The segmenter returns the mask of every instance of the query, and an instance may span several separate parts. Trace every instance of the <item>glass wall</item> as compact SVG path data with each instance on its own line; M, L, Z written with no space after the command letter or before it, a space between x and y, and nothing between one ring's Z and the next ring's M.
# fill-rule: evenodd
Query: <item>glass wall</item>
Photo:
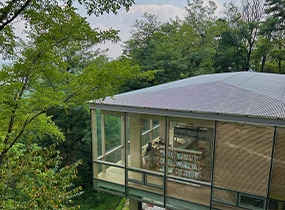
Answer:
M217 122L217 128L215 157L214 178L214 186L247 193L267 197L268 181L269 176L274 132L274 127L243 124L224 122Z
M131 168L142 169L159 172L158 156L158 152L157 148L165 143L164 138L165 140L165 118L163 117L147 115L132 114L128 114L128 118L129 128L127 136L129 145L127 150L128 162L127 166Z
M285 202L273 200L269 200L268 205L268 210L285 210Z
M274 156L273 163L272 178L270 188L270 192L269 197L271 198L285 201L285 181L284 177L285 173L285 128L277 128L276 133L276 138Z
M165 117L146 115L128 113L128 130L127 137L128 141L127 152L127 179L126 181L127 185L126 192L128 196L137 200L162 206L164 205L164 172L159 170L159 159L158 148L165 144Z
M168 146L166 149L166 155L164 155L164 147L160 146L160 162L161 166L166 168L167 175L166 186L166 205L169 207L173 206L176 209L183 209L188 206L194 209L209 209L211 194L211 188L210 188L212 168L212 160L214 136L214 121L169 117L167 126L168 130ZM161 164L166 162L165 166Z
M274 155L271 177L270 187L268 187L270 171L274 132L275 128L271 126L265 126L241 123L223 122L195 119L149 115L108 111L92 110L92 139L94 188L135 199L143 202L150 203L172 209L199 209L203 210L214 209L230 209L234 210L243 209L256 209L285 210L285 183L284 179L285 169L285 128L276 128Z
M169 117L168 128L169 143L167 159L167 171L169 175L172 175L187 178L193 180L197 180L207 182L209 183L211 180L212 166L212 159L214 136L214 127L215 121L210 121L193 119L181 118L177 118Z
M101 111L99 116L97 115L97 127L100 129L97 133L97 140L98 160L102 160L120 165L124 165L124 113L116 112L105 111Z

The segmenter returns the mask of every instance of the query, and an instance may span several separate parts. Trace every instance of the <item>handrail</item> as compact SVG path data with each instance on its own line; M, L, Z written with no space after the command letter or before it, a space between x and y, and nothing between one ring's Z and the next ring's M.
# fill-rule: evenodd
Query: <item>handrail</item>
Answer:
M174 151L172 150L177 151L189 152L195 154L202 154L202 152L200 151L190 150L186 149L182 149L170 147L168 147L168 151ZM159 146L160 148L164 148L164 146Z
M105 154L98 157L97 160L100 160L105 157L112 154L120 149L121 149L125 146L124 145L120 145L111 150L105 153ZM130 144L130 141L128 141L128 144Z
M147 134L152 132L153 131L159 128L161 126L159 125L156 126L149 130L142 133L142 136L148 135Z

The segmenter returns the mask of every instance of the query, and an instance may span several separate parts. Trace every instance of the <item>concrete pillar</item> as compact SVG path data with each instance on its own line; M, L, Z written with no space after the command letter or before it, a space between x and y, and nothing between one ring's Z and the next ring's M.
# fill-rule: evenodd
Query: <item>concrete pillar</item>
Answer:
M129 199L129 210L142 210L142 202L137 201L135 200Z
M141 120L139 117L139 115L131 114L130 117L130 165L131 167L142 168L142 131Z
M279 210L283 210L283 202L279 202L278 209Z
M160 139L161 137L164 141L165 139L165 130L166 126L165 122L165 118L163 120L162 118L159 122L160 124L159 133Z
M150 131L151 129L150 136L150 141L153 142L153 121L154 120L150 119Z

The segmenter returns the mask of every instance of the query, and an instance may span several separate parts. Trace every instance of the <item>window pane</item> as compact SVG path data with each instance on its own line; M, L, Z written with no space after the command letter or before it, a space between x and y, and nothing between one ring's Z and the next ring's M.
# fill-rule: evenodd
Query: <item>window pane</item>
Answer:
M127 195L128 197L136 199L147 203L163 206L164 202L164 198L163 195L159 195L151 192L149 191L144 191L137 189L135 189L127 187Z
M169 117L169 129L168 127L169 144L167 156L163 159L166 159L168 170L167 168L168 174L201 181L209 182L211 181L212 163L212 158L214 135L214 121L199 120L183 118L175 118ZM163 158L161 155L160 160Z
M94 173L93 174L94 178L100 179L106 181L116 183L121 185L125 185L125 173L123 168L121 168L113 166L106 165L104 164L94 163L93 165L93 169Z
M274 127L234 123L217 122L217 129L215 159L214 186L218 186L220 187L262 196L266 197L268 186L268 180L270 168L270 163L274 131Z
M101 160L122 165L126 164L125 163L124 148L124 120L123 113L116 112L112 112L112 114L118 114L118 116L112 115L105 111L101 111L100 119L100 123L98 123L98 125L100 124L100 132L98 132L98 142L97 146L99 150L99 153L98 158Z
M285 203L283 202L271 200L269 200L268 206L268 210L285 210Z
M143 169L149 170L162 173L164 172L159 171L159 157L158 152L156 148L159 146L164 144L164 141L160 141L159 138L163 133L165 136L165 125L158 119L163 119L163 117L154 116L148 115L132 114L128 114L129 122L129 132L127 135L130 140L130 144L129 144L127 153L128 159L128 167ZM153 126L153 121L155 121L157 125Z
M213 190L213 199L215 199L219 200L223 202L226 202L235 204L236 202L236 193L227 191L226 190L214 189Z
M163 188L164 183L163 180L164 180L162 176L157 176L146 174L146 184L153 186L159 187Z
M146 131L150 130L150 120L148 119L141 119L142 125L142 133L146 132Z
M203 206L196 204L183 201L180 201L182 200L167 197L166 200L166 207L171 209L180 210L187 210L191 209L200 210L208 210L211 208L204 206Z
M151 141L150 138L150 133L148 133L142 136L142 145L147 145L149 141L150 142Z
M124 191L125 193L125 187L123 186L112 183L110 183L100 180L93 180L93 187L96 189L100 189L106 191L110 193L115 193L123 196L125 195Z
M144 183L139 183L131 181L131 180L127 182L127 186L137 189L141 190L158 194L162 195L164 194L164 190L162 188L163 184L162 186L157 185L160 184L158 181L163 178L156 177L154 176L152 177L148 177L148 179L144 181L146 182ZM155 184L150 184L153 183Z
M209 206L210 204L211 188L209 187L196 184L192 184L186 181L177 180L173 179L168 179L166 182L167 186L166 187L166 196L179 199L204 205Z
M143 181L143 173L138 172L134 171L128 170L128 179L130 180L134 180L142 183Z
M239 206L243 206L253 209L264 209L265 207L265 199L258 198L253 196L244 195L240 194Z
M274 155L273 163L272 178L270 188L270 192L269 197L272 198L285 201L285 180L284 178L285 172L285 129L283 128L279 128L277 127L275 148Z
M105 146L106 152L107 152L115 148L120 145L121 145L121 117L119 116L105 115Z
M213 207L216 208L226 210L240 210L245 208L242 208L230 205L217 202L214 202L213 200L212 205L212 209Z

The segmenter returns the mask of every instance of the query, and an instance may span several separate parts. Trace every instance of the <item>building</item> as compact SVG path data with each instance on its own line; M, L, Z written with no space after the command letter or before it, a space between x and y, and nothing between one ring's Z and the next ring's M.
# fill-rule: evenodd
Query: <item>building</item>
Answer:
M92 125L92 138L94 189L130 198L130 210L141 209L141 202L145 202L171 209L191 209L195 210L220 209L234 210L243 209L260 209L281 210L285 209L285 102L285 75L249 72L237 72L197 76L165 84L117 95L112 98L105 99L104 103L96 102L90 102Z

